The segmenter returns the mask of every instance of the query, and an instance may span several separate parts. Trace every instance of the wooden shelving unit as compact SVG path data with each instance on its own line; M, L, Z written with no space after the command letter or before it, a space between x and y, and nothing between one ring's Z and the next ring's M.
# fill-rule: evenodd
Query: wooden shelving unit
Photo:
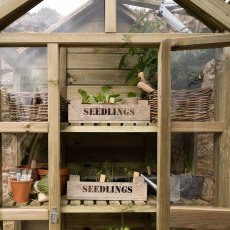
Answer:
M223 46L230 45L230 37L228 34L222 35L214 35L202 37L191 37L184 34L185 38L179 40L175 39L170 39L170 35L165 41L165 35L155 35L135 34L127 41L125 34L101 34L98 36L95 34L68 35L64 34L31 34L21 35L3 33L0 37L0 46L37 46L39 45L48 47L48 67L49 121L40 123L34 122L11 123L5 122L0 122L0 132L5 133L48 133L49 143L49 161L50 179L49 183L50 189L49 203L45 203L37 206L26 205L22 207L18 207L12 204L12 207L0 209L0 220L49 220L52 209L57 208L58 222L54 223L49 222L49 230L59 230L61 227L61 213L110 213L127 211L128 212L145 212L156 213L157 227L158 230L166 230L170 227L191 227L190 222L196 220L196 225L192 225L198 228L206 227L218 223L219 229L226 229L230 226L229 219L230 209L210 207L200 207L199 201L186 201L182 204L175 204L170 206L169 195L170 151L171 132L208 132L222 134L226 128L226 124L224 120L212 122L170 122L170 77L169 79L170 72L170 53L172 48L176 49L197 48L204 46L209 47ZM60 67L59 58L61 46L74 46L101 46L105 47L138 46L145 46L160 47L159 64L160 69L159 74L159 94L158 107L159 111L158 118L158 124L137 124L121 125L121 123L114 123L109 125L81 124L71 126L66 124L60 125L59 112L59 104L60 80L59 71ZM156 199L149 200L138 204L133 201L128 202L108 202L82 201L80 202L61 199L60 192L60 179L58 173L60 162L60 133L119 133L123 132L132 133L157 133L158 147L158 194ZM207 216L210 216L209 221L207 221ZM206 222L202 222L206 217ZM215 214L216 218L212 219Z

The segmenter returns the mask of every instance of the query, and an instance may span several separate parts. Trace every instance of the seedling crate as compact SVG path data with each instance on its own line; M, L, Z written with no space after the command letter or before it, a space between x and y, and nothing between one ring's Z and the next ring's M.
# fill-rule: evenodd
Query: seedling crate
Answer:
M88 182L68 181L67 184L67 199L70 200L117 200L146 201L147 199L147 183L142 180L138 180L138 182Z
M68 114L68 121L69 123L80 122L109 122L113 121L122 122L133 122L138 121L149 122L150 120L150 106L147 104L81 104L76 101L72 101L69 105Z

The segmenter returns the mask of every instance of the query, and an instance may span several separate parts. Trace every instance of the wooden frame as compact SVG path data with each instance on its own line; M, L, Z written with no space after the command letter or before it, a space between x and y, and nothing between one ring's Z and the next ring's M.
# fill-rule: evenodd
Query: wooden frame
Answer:
M49 178L49 209L50 213L55 212L56 209L56 219L53 224L50 219L49 223L49 230L56 230L60 229L61 223L60 225L61 220L60 207L60 88L59 84L60 82L59 78L60 74L59 69L60 71L59 54L59 45L54 43L50 43L52 44L48 44L48 95L49 93L48 102L48 123L49 127L48 138L48 156Z
M116 22L117 24L116 15L116 8L117 0L105 0L105 30L106 34L108 32L116 32Z
M230 46L230 34L206 34L202 35L198 34L186 34L182 33L168 34L145 34L137 33L133 34L123 33L108 34L100 33L88 34L58 33L60 34L54 33L51 34L47 33L38 33L34 34L22 33L0 33L0 47L16 47L20 46L39 47L46 47L48 43L56 43L62 46L83 46L90 47L94 46L109 47L159 47L162 41L166 39L172 39L172 50L191 49L217 48L219 47Z
M17 42L15 35L5 34L0 34L0 46L24 45L29 46L44 46L49 42L48 46L49 90L49 123L41 123L42 130L49 133L49 166L51 175L50 186L53 196L50 196L50 204L49 208L51 212L53 207L57 207L59 219L58 224L50 224L50 229L59 229L60 225L60 216L59 175L58 175L60 160L60 128L58 111L59 111L59 64L59 45L64 46L70 45L83 46L148 46L158 47L161 42L159 61L160 68L159 72L162 82L162 88L159 89L160 94L159 103L160 114L158 127L154 128L151 127L152 131L158 131L159 147L158 152L159 168L158 174L162 182L160 184L157 205L157 223L158 229L168 229L170 224L169 219L169 202L168 191L170 148L170 135L171 131L178 131L185 132L186 128L182 127L184 123L170 123L168 114L170 109L169 103L170 99L169 91L170 87L169 78L169 58L171 49L178 49L216 47L226 46L230 44L230 35L226 34L222 35L207 35L196 37L188 36L178 39L175 38L171 40L163 40L165 35L154 38L151 43L152 35L148 36L142 35L131 35L131 38L126 37L124 42L124 35L100 34L102 41L94 35L74 35L68 39L65 35L58 37L55 35L45 36L44 40L41 39L43 35L28 35L23 40L23 35L19 35ZM217 122L212 128L208 127L210 123L200 124L196 127L195 123L190 123L187 127L192 132L205 130L209 132L217 131L215 132L222 132L224 128L224 122ZM5 132L13 132L13 129L6 123L0 123L0 131ZM17 132L27 132L29 123L19 123ZM176 207L172 209L171 217L177 212L181 215L185 212ZM194 209L191 213L199 214L204 210ZM220 217L224 213L214 208L216 214ZM172 218L170 222L175 224L170 226L179 226L178 222L174 222ZM34 128L28 129L32 132L36 132L36 123ZM190 212L193 208L187 208L185 215ZM12 215L18 213L18 210L12 210ZM168 64L163 69L163 64L162 60ZM81 128L79 127L74 127L74 132ZM9 210L1 210L3 214ZM222 220L226 220L227 216L223 216ZM224 211L229 214L230 211L228 209ZM20 220L20 215L14 219ZM88 42L83 40L89 38ZM56 40L58 43L51 43ZM127 126L127 131L131 128ZM72 41L77 38L80 40ZM108 130L103 128L105 132ZM89 129L88 132L93 131ZM132 133L134 130L130 130ZM206 226L210 225L210 222ZM204 225L200 225L202 228Z

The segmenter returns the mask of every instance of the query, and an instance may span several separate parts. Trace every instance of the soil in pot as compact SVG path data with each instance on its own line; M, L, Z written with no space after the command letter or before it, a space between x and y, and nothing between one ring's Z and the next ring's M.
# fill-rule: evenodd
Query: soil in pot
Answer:
M69 177L69 168L61 168L60 171L60 181L61 195L64 195L66 191L66 184ZM41 179L48 174L48 169L38 169L38 174L39 174Z
M32 179L28 181L17 181L16 179L12 179L11 181L12 195L14 201L18 203L23 203L28 201L29 200L29 196L30 194L31 188L33 181Z

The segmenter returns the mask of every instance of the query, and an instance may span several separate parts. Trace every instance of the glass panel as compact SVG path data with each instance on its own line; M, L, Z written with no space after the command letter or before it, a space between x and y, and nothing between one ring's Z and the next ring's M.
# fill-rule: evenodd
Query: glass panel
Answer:
M46 48L25 48L22 47L18 48L0 48L0 79L2 95L2 121L46 121L47 119L48 100L47 87L47 52Z
M213 133L172 133L171 152L171 166L170 187L170 200L175 204L180 203L186 205L191 204L195 206L199 205L204 206L210 205L213 203L214 195L215 178L214 169L214 153L213 149L214 141L214 137Z
M203 49L201 50L192 50L180 51L172 52L171 59L171 84L172 88L171 95L171 116L173 121L206 121L214 119L214 90L217 79L220 77L220 74L216 74L216 70L220 67L220 62L216 54L218 50L212 49Z
M14 32L18 31L23 32L104 32L104 1L96 1L78 0L80 1L72 0L64 1L46 0L39 4L26 14L7 27L4 31L10 32Z
M117 0L117 32L144 32L148 33L155 32L160 32L164 33L171 32L184 32L203 33L212 32L212 31L195 18L187 14L185 10L173 1L169 0L160 2L161 1L154 1L146 3L139 1L129 1L129 2L122 0Z

